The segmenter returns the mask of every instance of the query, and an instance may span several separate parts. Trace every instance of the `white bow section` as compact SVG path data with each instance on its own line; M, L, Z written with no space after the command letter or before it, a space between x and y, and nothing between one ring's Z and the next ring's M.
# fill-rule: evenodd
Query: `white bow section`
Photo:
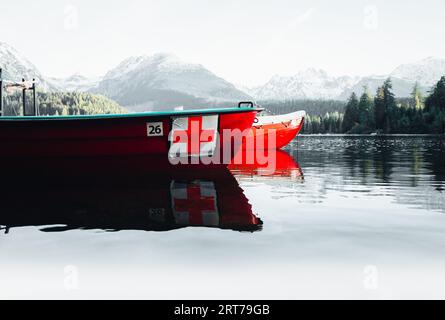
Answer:
M292 113L280 115L265 116L261 116L257 117L258 122L254 123L254 126L259 126L271 124L277 124L291 121L293 126L299 124L306 115L306 111L297 111Z

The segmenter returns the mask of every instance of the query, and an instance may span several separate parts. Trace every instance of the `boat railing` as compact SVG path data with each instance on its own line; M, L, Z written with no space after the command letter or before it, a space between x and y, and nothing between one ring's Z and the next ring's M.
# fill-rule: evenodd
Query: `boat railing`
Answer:
M242 101L238 103L238 108L242 108L243 106L247 106L251 108L254 108L255 106L254 102L250 101Z

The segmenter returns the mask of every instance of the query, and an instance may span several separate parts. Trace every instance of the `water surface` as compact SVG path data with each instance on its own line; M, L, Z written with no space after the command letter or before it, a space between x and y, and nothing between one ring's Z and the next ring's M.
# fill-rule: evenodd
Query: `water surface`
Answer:
M437 136L301 136L279 155L277 171L272 172L253 166L238 166L230 171L222 169L183 173L107 170L99 174L82 169L83 176L79 176L76 163L50 170L23 183L15 183L2 192L0 218L0 297L105 298L350 298L445 298L445 139ZM61 171L69 175L66 181L56 183L46 176L57 177ZM128 170L123 162L119 167Z

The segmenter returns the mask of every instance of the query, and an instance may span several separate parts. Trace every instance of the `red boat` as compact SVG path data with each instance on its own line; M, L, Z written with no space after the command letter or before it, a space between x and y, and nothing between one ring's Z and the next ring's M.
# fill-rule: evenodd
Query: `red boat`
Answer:
M250 137L254 143L243 143L243 149L279 149L285 146L292 141L301 130L304 123L304 119L306 115L305 111L299 111L291 113L280 115L261 116L256 118L251 130ZM276 141L273 143L269 142L269 135L271 131L275 132Z
M199 141L197 149L188 143L177 146L176 150L182 151L181 155L192 156L200 153L200 149L207 151L220 147L224 142L216 144L218 133L226 129L238 129L242 131L251 127L256 115L262 109L251 107L244 107L240 104L239 108L228 108L139 113L100 115L62 116L32 116L12 117L6 116L0 117L0 157L22 157L85 156L156 155L167 156L171 151L173 145L178 142L172 137L177 133L185 134L189 139L193 126L201 133L206 133L206 141Z

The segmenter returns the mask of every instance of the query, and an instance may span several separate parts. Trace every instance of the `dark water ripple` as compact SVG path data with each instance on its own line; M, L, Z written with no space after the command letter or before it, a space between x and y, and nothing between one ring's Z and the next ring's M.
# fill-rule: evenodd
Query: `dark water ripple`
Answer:
M329 190L340 190L344 192L360 192L367 193L373 196L392 196L399 202L441 211L445 210L444 192L445 184L445 148L444 137L438 136L388 136L384 137L354 136L302 136L289 147L289 151L304 170L305 177L316 176L321 179L320 185L324 185L321 194Z

